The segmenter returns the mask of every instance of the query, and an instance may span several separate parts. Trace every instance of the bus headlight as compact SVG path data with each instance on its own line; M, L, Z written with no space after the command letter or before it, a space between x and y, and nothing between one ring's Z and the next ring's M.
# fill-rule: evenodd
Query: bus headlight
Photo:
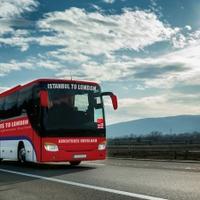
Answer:
M105 150L106 148L106 142L105 141L101 143L98 145L98 150Z
M46 151L49 151L54 152L58 151L58 146L56 144L50 143L45 143L44 146Z

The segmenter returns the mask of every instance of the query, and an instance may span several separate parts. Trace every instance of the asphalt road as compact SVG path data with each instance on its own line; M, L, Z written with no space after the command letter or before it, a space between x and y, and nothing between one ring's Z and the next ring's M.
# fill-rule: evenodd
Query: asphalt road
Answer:
M190 200L200 200L200 163L182 163L164 162L144 161L113 159L109 159L105 161L91 162L86 162L77 167L72 167L67 164L57 164L45 165L27 164L23 166L15 162L7 161L3 161L0 165L0 200L39 200L55 199L70 200L87 200L122 199L127 200L132 199L139 200L143 199L148 200L161 200L165 199Z

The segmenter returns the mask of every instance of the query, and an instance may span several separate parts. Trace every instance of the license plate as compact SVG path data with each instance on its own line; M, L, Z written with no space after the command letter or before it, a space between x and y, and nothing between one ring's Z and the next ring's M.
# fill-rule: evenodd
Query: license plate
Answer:
M76 154L78 155L74 155L75 160L76 159L85 158L87 157L86 154Z

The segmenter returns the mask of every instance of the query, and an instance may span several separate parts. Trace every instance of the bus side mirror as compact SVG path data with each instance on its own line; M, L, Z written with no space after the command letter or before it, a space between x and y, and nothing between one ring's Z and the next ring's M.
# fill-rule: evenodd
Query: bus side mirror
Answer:
M104 92L100 94L102 95L100 96L110 96L111 100L112 100L112 104L115 111L118 107L118 103L117 96L115 95L111 92Z
M41 90L40 93L40 105L43 107L48 107L49 103L48 92L44 90Z
M117 96L113 94L114 95L111 95L112 104L115 111L116 109L117 111L118 105L118 103Z

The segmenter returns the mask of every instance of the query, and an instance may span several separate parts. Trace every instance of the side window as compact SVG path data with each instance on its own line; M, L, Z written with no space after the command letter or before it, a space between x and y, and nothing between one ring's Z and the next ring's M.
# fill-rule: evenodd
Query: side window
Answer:
M4 106L5 98L0 98L0 119L4 119L5 116L4 115L5 111L4 113Z
M22 90L19 92L18 103L18 105L17 105L20 112L21 113L26 112L27 110L30 106L30 105L32 98L32 90L30 88L26 88Z
M17 104L18 92L16 92L10 95L5 98L5 103L4 107L5 113L5 117L8 118L16 116L19 114L17 107Z

